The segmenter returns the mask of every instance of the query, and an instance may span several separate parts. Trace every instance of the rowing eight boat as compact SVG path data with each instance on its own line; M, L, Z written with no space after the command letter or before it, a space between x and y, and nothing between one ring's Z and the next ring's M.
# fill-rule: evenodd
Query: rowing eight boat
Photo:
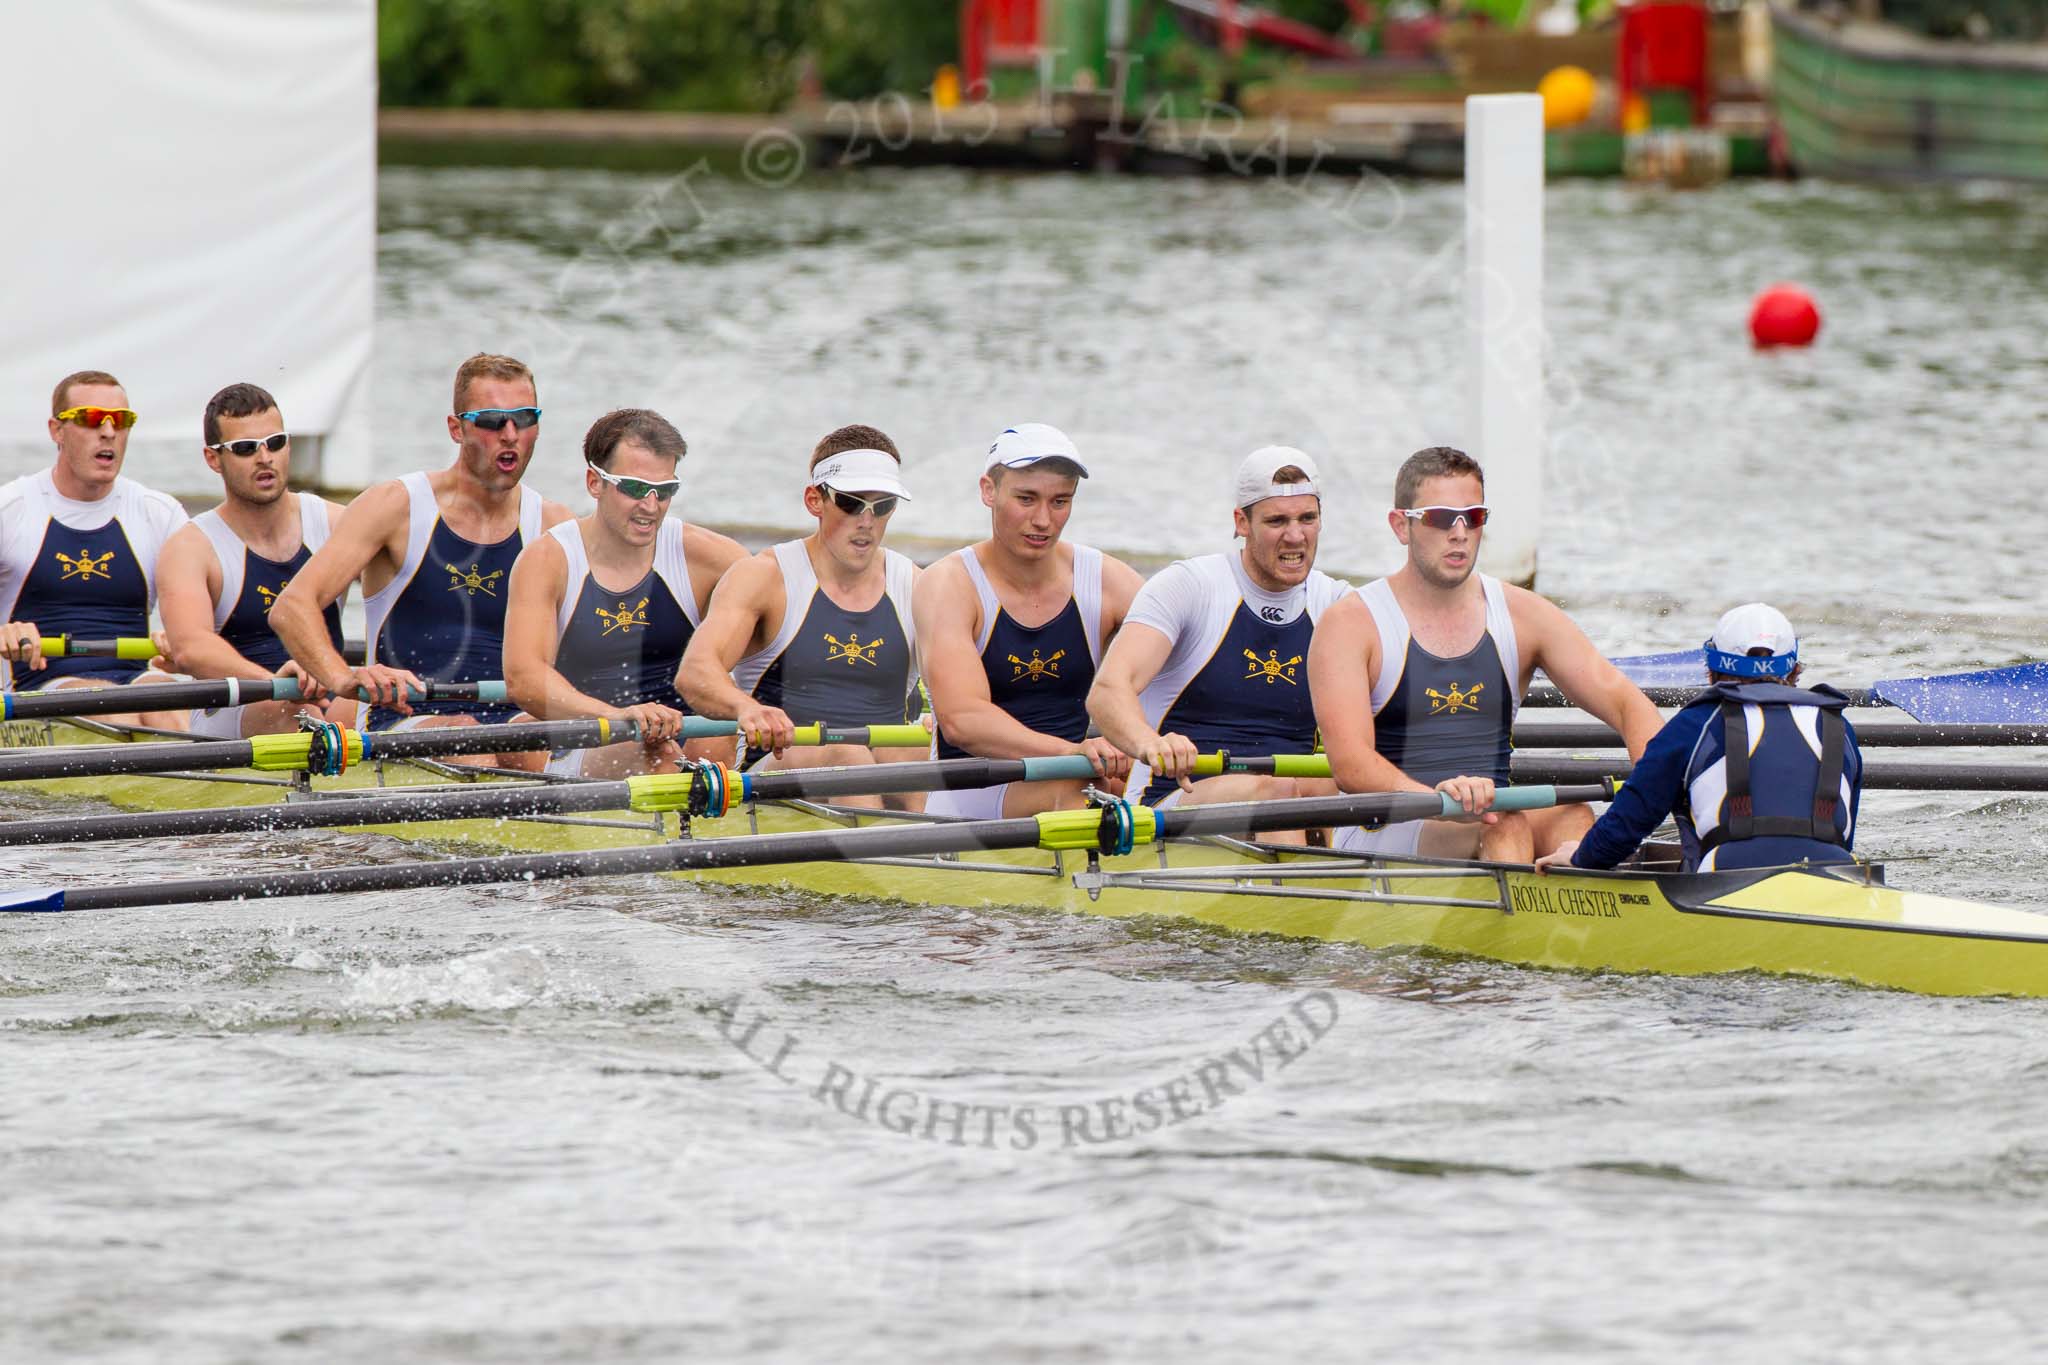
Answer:
M1369 859L1219 837L1169 841L1116 856L1073 851L1009 850L720 867L675 875L710 883L788 887L820 894L945 906L1033 908L1118 916L1173 915L1237 931L1352 942L1374 947L1418 946L1536 966L1684 974L1756 971L1828 978L1947 995L2048 995L2048 916L1889 888L1876 867L1693 874L1648 868L1540 876L1524 868L1421 859ZM173 810L298 798L331 799L379 786L420 795L474 779L435 765L372 763L329 780L220 774L66 778L20 784L54 794L95 798L130 810ZM441 850L552 853L656 844L678 836L676 816L622 811L597 815L380 824L362 827ZM749 806L744 813L689 825L693 841L864 827L903 818L793 803ZM0 742L17 748L105 739L56 720L0 724Z

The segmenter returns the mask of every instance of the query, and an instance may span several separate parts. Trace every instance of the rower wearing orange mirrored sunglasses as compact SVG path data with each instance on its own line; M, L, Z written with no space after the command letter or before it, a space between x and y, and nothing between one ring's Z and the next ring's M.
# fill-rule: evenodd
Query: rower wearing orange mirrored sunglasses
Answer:
M53 390L48 430L56 450L53 465L0 488L0 621L0 655L11 668L10 685L20 691L52 686L109 685L165 679L137 662L112 657L44 658L43 637L62 634L91 639L147 636L155 593L157 559L166 540L188 519L177 501L122 476L129 434L138 419L122 385L108 372L87 369L67 376ZM183 729L185 713L124 713L106 719Z

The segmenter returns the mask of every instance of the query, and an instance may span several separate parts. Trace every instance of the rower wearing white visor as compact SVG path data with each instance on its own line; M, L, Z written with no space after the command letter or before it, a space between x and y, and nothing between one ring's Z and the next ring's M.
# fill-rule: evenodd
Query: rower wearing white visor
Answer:
M731 538L668 516L681 485L677 468L688 447L672 423L649 409L621 409L597 419L584 438L586 490L597 504L590 514L555 526L519 553L510 572L502 668L510 695L528 714L546 720L589 718L638 723L640 740L555 754L547 768L557 775L607 778L672 769L678 756L731 758L729 738L680 743L679 734L688 709L674 687L674 676L716 583L745 552Z
M1798 641L1789 620L1768 604L1751 603L1726 612L1703 647L1709 687L1668 720L1633 766L1615 802L1580 841L1568 842L1536 862L1539 871L1558 866L1605 870L1619 865L1669 816L1676 816L1685 871L1712 871L1851 862L1863 766L1843 694L1827 686L1799 689Z
M205 462L222 480L224 500L171 535L159 560L160 610L171 651L182 671L203 678L294 677L300 679L302 702L267 701L191 712L191 733L222 740L293 730L304 713L345 725L355 724L356 700L329 698L289 653L268 622L270 608L292 577L325 542L344 509L313 494L288 490L292 445L276 400L257 385L237 382L210 398L202 417ZM323 610L328 641L338 652L342 647L340 600Z
M1347 850L1398 856L1427 855L1526 863L1585 833L1593 817L1583 805L1505 814L1490 811L1495 787L1509 782L1513 720L1533 673L1540 668L1573 704L1620 732L1632 758L1639 756L1662 722L1657 710L1560 609L1538 594L1475 571L1483 530L1490 517L1480 465L1461 450L1432 446L1409 457L1397 474L1388 525L1408 553L1402 568L1333 606L1318 626L1308 656L1316 718L1335 779L1343 792L1440 791L1454 798L1466 817L1340 831L1336 843Z
M1020 758L1080 754L1090 758L1097 781L1117 785L1129 772L1130 759L1105 737L1089 738L1086 699L1105 645L1120 626L1143 581L1133 568L1095 549L1062 541L1078 484L1088 473L1073 442L1055 427L1027 422L1003 430L989 448L980 479L981 501L991 509L991 536L930 566L917 588L915 604L923 670L937 722L934 748L938 757ZM1013 817L1082 804L1085 782L1047 781L933 793L927 813L972 818Z
M1129 790L1154 806L1335 794L1334 782L1239 773L1190 781L1196 755L1221 751L1239 755L1306 754L1314 748L1315 722L1305 663L1316 622L1352 587L1313 568L1321 525L1320 473L1311 457L1297 449L1274 446L1253 451L1239 464L1233 484L1233 523L1243 549L1175 562L1145 583L1105 657L1089 697L1089 711L1102 733L1135 760ZM1299 832L1271 838L1299 842Z
M806 537L781 543L737 563L718 586L705 621L684 657L677 685L699 714L736 721L748 745L753 769L836 766L926 758L927 746L872 749L854 745L790 747L796 725L822 724L850 727L902 724L914 717L916 640L911 600L919 569L906 557L882 544L892 515L910 495L902 479L900 451L885 433L857 423L832 431L814 446L802 498L818 529ZM921 809L921 796L889 797L898 809ZM851 803L878 806L883 798L863 797Z

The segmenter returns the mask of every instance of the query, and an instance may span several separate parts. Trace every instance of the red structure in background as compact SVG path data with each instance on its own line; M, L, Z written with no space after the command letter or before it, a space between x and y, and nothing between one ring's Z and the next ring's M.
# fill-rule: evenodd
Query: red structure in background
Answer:
M1034 66L1042 43L1042 0L962 0L959 26L964 90L969 99L988 97L987 79L991 65Z
M1705 5L1681 0L1650 0L1626 5L1622 8L1617 69L1617 86L1621 109L1628 110L1632 96L1644 96L1651 90L1675 89L1687 91L1693 100L1693 124L1704 125L1709 121L1708 13Z

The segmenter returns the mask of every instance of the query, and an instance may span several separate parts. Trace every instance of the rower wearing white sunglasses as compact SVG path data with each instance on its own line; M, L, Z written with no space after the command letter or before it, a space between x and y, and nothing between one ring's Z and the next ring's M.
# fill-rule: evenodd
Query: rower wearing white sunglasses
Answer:
M1308 664L1316 716L1337 784L1346 792L1439 790L1455 798L1472 818L1340 831L1338 844L1353 851L1526 862L1584 834L1593 817L1582 804L1507 814L1490 812L1495 786L1508 783L1513 720L1534 672L1540 668L1575 705L1620 731L1633 759L1661 727L1661 717L1643 693L1614 667L1562 611L1540 595L1474 571L1488 517L1482 468L1463 451L1433 446L1410 456L1398 473L1388 525L1407 551L1406 564L1325 612L1311 643Z
M586 490L597 504L589 515L556 525L519 554L509 576L502 673L512 698L529 714L543 720L594 719L635 722L641 740L552 755L547 769L557 775L608 778L672 769L681 756L731 760L730 739L679 741L687 706L674 687L674 676L718 580L745 552L733 539L669 515L682 485L678 471L687 444L673 425L651 409L618 409L598 419L584 437Z
M911 601L919 570L907 557L883 545L892 515L910 496L902 479L900 452L888 436L872 426L856 424L835 429L815 444L802 496L805 509L818 523L812 535L772 546L735 566L717 588L706 620L683 661L679 684L692 706L704 715L735 720L747 738L752 768L836 766L927 758L928 748L843 746L789 747L795 726L822 722L842 726L900 725L915 717L916 657ZM922 796L889 797L898 809L922 809ZM855 798L858 804L877 805L880 798Z
M224 500L173 534L158 561L159 607L171 653L181 671L203 678L299 677L305 702L272 701L193 711L191 733L220 740L291 731L305 712L345 725L355 724L357 702L323 696L318 682L293 660L270 624L269 610L290 580L325 542L345 509L314 494L288 488L292 447L277 401L262 387L238 382L220 390L209 401L201 419L206 463L222 480ZM327 640L338 652L342 647L340 599L322 611Z

